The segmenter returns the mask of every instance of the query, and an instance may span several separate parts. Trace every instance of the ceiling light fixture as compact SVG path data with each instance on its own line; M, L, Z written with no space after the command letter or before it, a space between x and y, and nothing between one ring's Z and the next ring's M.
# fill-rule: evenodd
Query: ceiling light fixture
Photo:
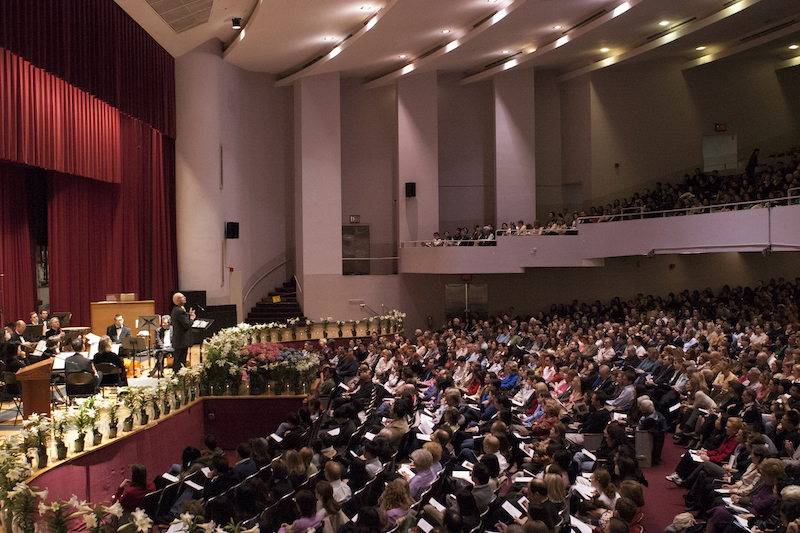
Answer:
M369 11L373 8L370 6L363 6L359 9L366 11Z
M232 29L237 30L243 29L242 28L241 21L241 17L236 17L232 18Z
M800 45L794 44L789 46L789 49L794 50L800 48Z
M326 41L331 41L335 38L331 37L324 37L323 40Z
M609 48L608 48L605 47L600 49L600 52L605 53L609 52Z
M442 33L444 34L448 34L452 31L448 30L442 30Z
M665 20L664 20L660 22L659 21L659 25L663 27L669 25L669 21Z
M404 59L408 57L406 54L403 54L399 55L399 58Z
M557 25L553 26L553 29L560 30L558 29L562 29L562 26L560 25Z
M699 46L694 50L698 51L702 51L706 49L706 46Z
M509 54L510 52L510 50L502 50L502 54Z

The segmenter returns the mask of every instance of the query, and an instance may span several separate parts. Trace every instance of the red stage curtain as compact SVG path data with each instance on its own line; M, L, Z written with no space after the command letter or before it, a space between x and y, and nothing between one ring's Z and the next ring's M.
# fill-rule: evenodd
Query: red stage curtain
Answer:
M90 323L90 302L103 300L108 293L133 292L140 299L154 299L156 313L167 313L171 307L170 296L177 286L177 256L175 238L175 216L174 141L136 120L121 114L120 119L120 158L123 170L121 184L108 184L80 177L52 172L49 181L48 213L51 310L73 312L73 324L86 325Z
M121 248L125 245L120 232L115 233L114 219L119 195L119 185L104 183L81 177L52 172L48 179L48 245L50 269L50 310L58 312L73 312L72 325L90 325L90 302L104 300L106 294L122 292Z
M22 319L28 322L28 314L35 309L36 293L36 283L34 253L29 223L26 187L26 169L21 166L0 162L0 236L0 271L3 275L0 287L3 291L1 300L3 323Z
M175 141L171 138L154 131L152 138L153 179L152 184L152 247L153 251L152 262L152 296L156 303L156 311L162 313L170 312L172 306L171 295L178 288L177 265L177 243L175 165Z
M0 158L41 168L116 183L120 182L119 135L120 112L108 105L6 50L0 49Z
M0 46L24 58L37 66L153 127L164 134L174 138L176 133L174 59L112 0L1 0L0 5Z

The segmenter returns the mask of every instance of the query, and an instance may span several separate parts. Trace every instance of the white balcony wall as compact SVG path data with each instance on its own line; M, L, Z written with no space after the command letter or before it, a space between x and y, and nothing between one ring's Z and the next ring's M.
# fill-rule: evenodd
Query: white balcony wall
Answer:
M443 247L403 246L400 251L400 272L404 274L487 274L522 273L527 268L604 266L604 258L687 253L759 252L770 246L773 251L800 251L800 205L759 209L580 225L578 235L548 236L518 236L498 237L496 246L466 247Z

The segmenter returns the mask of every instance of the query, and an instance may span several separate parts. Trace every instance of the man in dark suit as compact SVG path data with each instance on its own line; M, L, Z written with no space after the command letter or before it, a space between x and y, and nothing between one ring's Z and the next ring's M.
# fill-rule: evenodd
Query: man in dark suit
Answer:
M131 338L131 329L124 325L124 320L121 314L114 315L114 323L108 327L106 333L111 339L112 343L120 343L122 338Z
M10 333L5 352L4 363L5 361L7 371L15 372L21 368L29 364L25 350L26 349L30 351L33 347L33 343L26 340L24 336L26 325L24 321L18 320L14 325L14 330Z
M99 383L102 378L102 373L98 373L94 368L91 360L84 356L81 352L83 348L83 342L82 338L77 338L72 341L71 348L75 353L65 359L65 375L68 380L70 374L78 372L88 372L94 375L94 379L92 383L84 386L67 386L71 388L75 387L71 392L79 394L85 393L89 394L97 392Z
M173 370L177 371L182 367L186 365L187 354L192 342L190 333L191 329L191 325L195 318L195 313L192 307L187 311L185 308L186 298L183 294L178 292L173 295L173 300L174 306L171 312L171 316L173 336L172 343L175 351L174 353Z
M244 441L237 446L237 453L238 461L233 469L239 481L242 481L249 476L256 473L258 471L258 467L252 458L250 458L251 450L249 444Z
M171 318L168 314L161 317L161 326L156 330L155 353L157 360L155 367L151 371L149 375L151 377L157 374L163 375L163 360L166 355L174 352L174 347L173 343L174 333L171 323Z

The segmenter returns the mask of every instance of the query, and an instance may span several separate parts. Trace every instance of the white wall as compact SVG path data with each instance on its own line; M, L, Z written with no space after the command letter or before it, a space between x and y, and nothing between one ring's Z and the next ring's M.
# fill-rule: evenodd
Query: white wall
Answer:
M396 88L392 86L369 90L364 89L362 79L346 78L341 81L342 176L342 225L349 225L349 215L360 215L360 225L370 225L371 255L377 257L389 257L397 254L397 206L399 190L397 183L397 103ZM373 271L385 271L393 268L395 262L373 262Z
M207 290L208 304L224 304L235 300L230 293L228 266L241 273L244 292L250 287L246 284L267 263L286 254L292 224L287 225L286 180L292 169L292 89L275 89L272 76L244 71L222 60L219 41L211 41L176 59L176 84L177 128L176 151L179 288L186 290ZM262 296L291 275L290 270L282 266L265 281ZM228 221L240 222L240 239L223 242L223 224Z
M493 88L491 81L462 86L458 85L461 77L448 74L439 74L438 82L439 162L439 212L440 230L454 232L456 227L469 227L471 232L475 224L495 223L495 158Z

